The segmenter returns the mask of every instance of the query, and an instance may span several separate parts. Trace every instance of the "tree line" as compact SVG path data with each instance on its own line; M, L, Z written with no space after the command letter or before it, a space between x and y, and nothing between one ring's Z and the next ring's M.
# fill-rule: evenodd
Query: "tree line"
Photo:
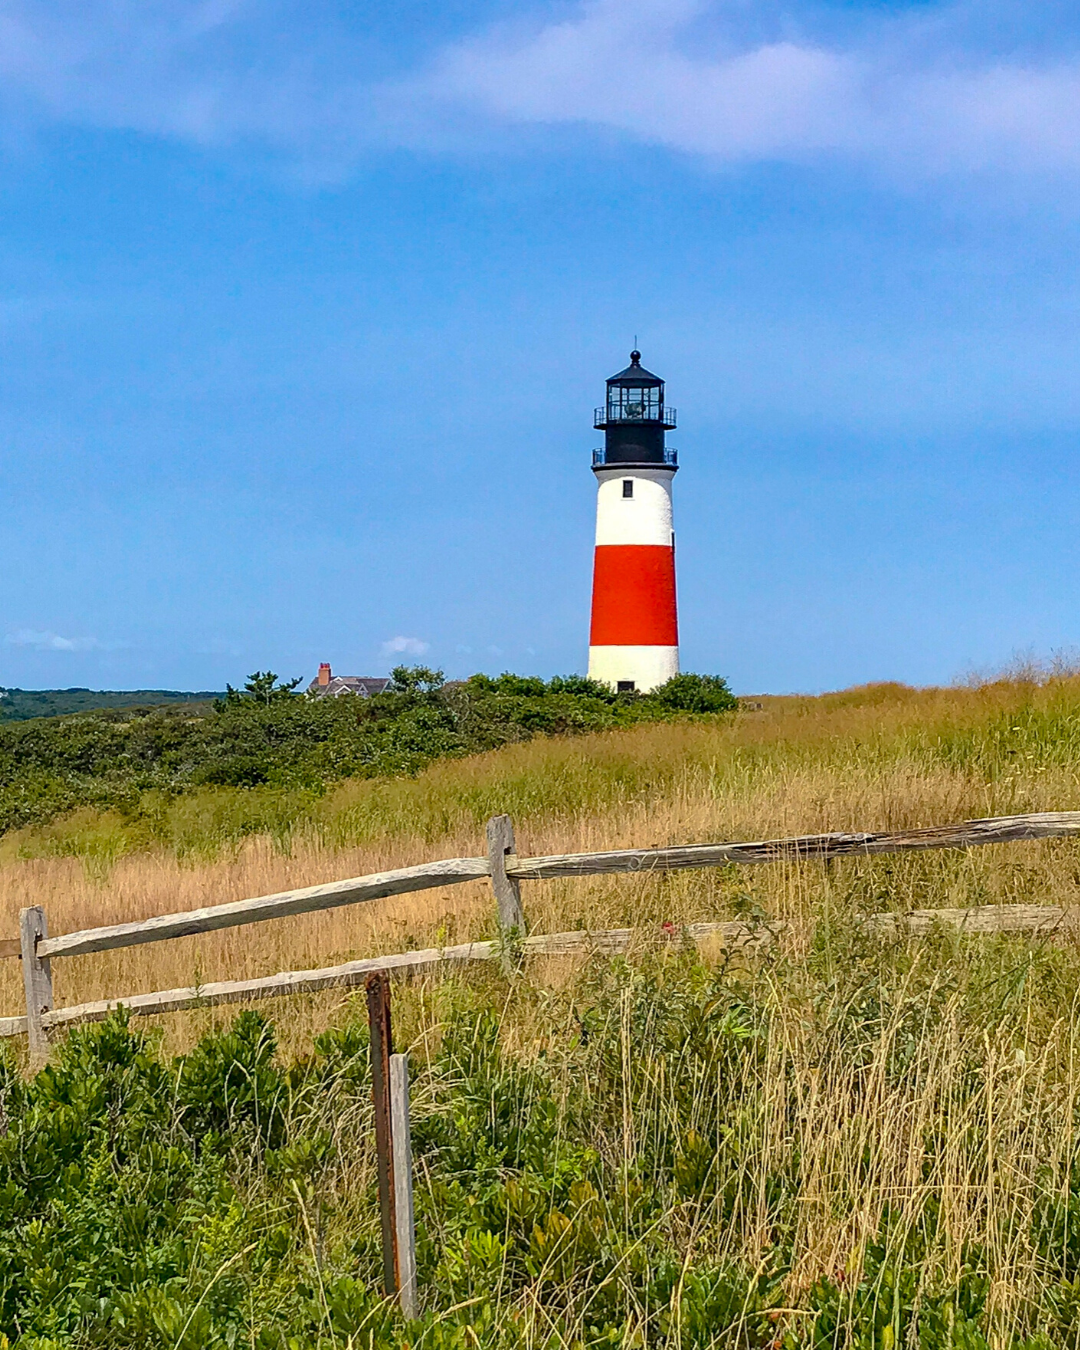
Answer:
M738 704L721 677L680 674L648 695L615 693L606 686L576 675L544 679L506 674L448 683L438 669L400 666L393 671L386 691L373 696L315 697L297 692L298 680L281 681L273 671L253 672L242 689L231 688L210 704L101 709L81 714L0 724L0 831L49 820L79 806L126 810L136 807L142 795L151 791L173 795L205 787L251 788L265 785L318 791L345 778L412 775L437 758L481 752L538 735L568 735L688 715L723 713Z

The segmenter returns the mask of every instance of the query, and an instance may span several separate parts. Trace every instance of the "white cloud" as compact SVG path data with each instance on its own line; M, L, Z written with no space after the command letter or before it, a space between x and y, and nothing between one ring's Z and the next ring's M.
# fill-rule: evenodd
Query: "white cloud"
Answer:
M4 639L14 647L34 647L51 652L88 652L97 646L97 641L91 637L62 637L57 633L40 633L31 628L21 628L15 633L8 633Z
M962 32L967 13L961 5L936 9L933 29L922 16L900 23L894 16L844 42L790 36L751 40L725 32L724 20L736 7L696 0L587 0L572 18L534 28L504 28L459 43L444 52L413 90L416 97L473 107L479 115L510 125L577 125L722 161L761 159L808 161L828 154L925 172L989 168L1070 169L1080 160L1080 62L1074 54L1013 60L972 49L970 33Z
M5 641L9 644L20 647L35 648L41 650L73 652L95 650L111 650L126 644L105 644L94 638L68 638L49 631L41 631L26 629L21 629L6 636Z
M392 638L382 644L381 653L384 658L389 658L400 655L423 656L431 648L429 643L414 637L399 636Z
M53 0L0 0L0 123L40 118L130 129L215 146L259 142L311 165L347 162L374 146L401 145L439 150L495 143L535 145L535 133L559 128L659 146L721 163L765 159L800 162L835 156L908 176L1005 170L1069 175L1080 161L1080 40L1064 7L1047 20L1018 0L969 0L905 9L887 6L839 20L837 7L810 0L752 6L732 0L580 0L538 13L523 2L518 20L461 36L393 80L372 77L371 45L281 5L255 5L246 0L84 0L76 7Z
M682 49L681 34L703 8L674 0L592 0L572 19L530 32L499 31L460 44L441 55L425 82L428 97L473 106L479 113L511 123L578 124L623 133L637 139L727 158L782 154L797 143L801 151L849 146L854 131L848 119L859 75L858 65L845 53L788 41L765 42L742 50L687 53Z
M0 0L0 121L15 125L5 139L20 145L35 121L55 121L134 131L212 147L252 141L298 156L314 154L320 142L327 141L340 88L328 89L319 65L319 45L330 48L316 24L306 22L296 34L279 27L281 6L252 4L249 0L81 0L76 7L59 0Z

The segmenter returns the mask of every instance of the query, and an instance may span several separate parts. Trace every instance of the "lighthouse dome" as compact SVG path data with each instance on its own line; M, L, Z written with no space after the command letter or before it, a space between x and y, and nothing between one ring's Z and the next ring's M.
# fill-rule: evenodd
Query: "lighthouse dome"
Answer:
M674 452L668 452L665 446L665 431L676 426L676 410L665 404L664 380L641 366L639 351L633 350L629 367L606 380L606 403L594 412L594 426L605 431L604 451L594 453L594 468L617 463L639 463L675 466Z
M662 379L644 368L640 365L641 353L636 350L630 353L631 365L606 381L607 385L626 385L648 387L662 387L664 383Z

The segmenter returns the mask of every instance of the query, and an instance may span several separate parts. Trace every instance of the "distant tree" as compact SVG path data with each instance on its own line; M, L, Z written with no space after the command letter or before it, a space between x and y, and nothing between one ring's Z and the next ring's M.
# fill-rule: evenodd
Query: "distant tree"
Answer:
M610 704L616 700L615 691L609 686L580 675L556 676L546 683L542 678L531 676L518 676L508 671L494 678L484 674L475 674L465 683L471 692L507 695L519 698L540 699L555 695L577 699L599 700Z
M556 676L551 679L548 687L551 693L569 695L576 697L598 699L609 703L614 701L615 694L610 686L584 676L576 675Z
M731 692L725 679L721 677L683 673L673 677L664 684L650 692L647 699L674 710L698 713L721 712L733 710L738 707L738 700Z
M267 706L293 697L297 687L301 682L302 676L287 682L279 682L276 673L268 671L255 671L247 680L243 691L238 691L230 685L226 686L225 705L232 706L249 702L254 702Z
M427 694L435 692L445 684L445 676L443 671L420 666L412 667L398 666L393 668L387 692L402 694Z
M492 689L499 693L516 697L543 697L549 692L543 679L533 676L519 676L509 672L504 672L491 682Z

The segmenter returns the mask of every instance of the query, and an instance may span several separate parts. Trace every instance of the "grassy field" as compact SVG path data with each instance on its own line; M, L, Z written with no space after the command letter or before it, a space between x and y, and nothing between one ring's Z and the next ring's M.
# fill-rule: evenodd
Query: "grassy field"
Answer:
M176 1258L185 1274L138 1314L72 1312L51 1342L46 1318L15 1344L335 1346L381 1344L576 1346L1054 1347L1080 1344L1080 1066L1076 1002L1080 954L1070 933L1050 941L946 934L896 943L868 937L855 922L865 912L1016 902L1075 905L1080 845L1057 841L904 857L525 885L523 898L533 932L635 924L642 936L625 962L534 961L510 983L489 969L409 981L396 991L399 1039L414 1051L425 1324L409 1329L388 1319L370 1293L376 1267L365 1090L362 1019L355 997L327 994L267 1004L279 1047L261 1069L221 1046L234 1013L212 1009L163 1019L159 1041L135 1055L149 1080L161 1065L163 1138L179 1139L205 1095L226 1103L215 1127L236 1230L203 1198L190 1202L218 1236ZM927 825L1027 810L1080 809L1080 680L1022 678L941 691L877 685L820 698L768 698L760 712L530 743L432 767L414 779L349 783L281 818L279 830L233 844L236 813L269 809L266 789L213 789L189 797L183 848L142 848L121 819L89 813L7 837L0 846L0 925L13 935L21 905L44 903L53 933L482 850L484 820L504 809L514 817L521 851L536 853ZM493 934L490 890L480 883L146 948L53 963L58 1004L220 978L237 978ZM658 943L660 925L751 914L788 921L787 937L769 958L751 963ZM275 1126L252 1124L205 1067L232 1055L251 1083L274 1073ZM107 1072L95 1031L61 1051L60 1077L88 1064L104 1082L128 1052L112 1049ZM59 1079L40 1080L20 1119L44 1130ZM3 1013L21 1011L18 963L3 962ZM273 1302L281 1280L313 1290L307 1313ZM265 1245L283 1223L291 1238L273 1258ZM305 1164L277 1160L290 1147Z
M14 831L0 840L0 931L16 934L19 908L43 903L53 932L140 918L437 858L484 853L484 822L500 810L513 815L521 852L536 853L770 837L827 830L902 828L1018 811L1080 808L1080 680L1007 682L970 689L916 691L899 686L875 686L817 698L775 698L760 711L703 721L641 726L593 736L540 739L460 761L438 763L414 779L348 782L288 813L294 799L271 789L207 789L170 805L183 818L173 850L149 848L121 817L84 810L50 826ZM883 909L1071 899L1075 878L1070 845L1018 845L972 853L844 863L828 874L814 866L732 869L659 878L586 879L526 885L526 908L534 932L727 918L748 908L808 926L837 906ZM243 978L365 955L491 936L494 914L486 882L206 936L59 963L53 977L62 1003L221 978ZM277 831L245 838L234 822L271 814L275 802L283 818ZM0 967L3 1012L16 1012L22 995L16 966ZM285 1025L293 1021L292 1004L276 1014Z

